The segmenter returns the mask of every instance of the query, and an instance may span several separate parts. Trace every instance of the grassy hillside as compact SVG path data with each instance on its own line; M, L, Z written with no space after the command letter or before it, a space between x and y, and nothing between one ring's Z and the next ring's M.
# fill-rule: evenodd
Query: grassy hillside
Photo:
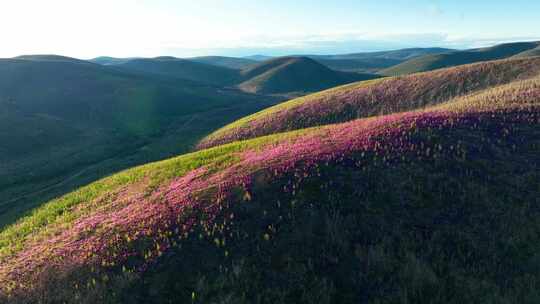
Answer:
M283 57L275 59L269 60L242 70L241 75L245 80L238 87L247 92L267 94L273 94L297 92L311 92L325 89L342 84L362 80L376 78L377 76L369 74L346 73L334 71L322 65L311 59L304 57Z
M526 58L531 57L540 56L540 45L539 47L529 50L523 52L513 56L512 58Z
M443 68L472 63L493 60L508 58L528 50L538 47L539 42L520 42L518 43L508 43L486 48L458 51L441 54L423 56L409 60L398 65L380 71L380 74L392 76L397 75L401 75L427 71Z
M257 61L244 58L227 57L219 56L204 56L200 57L187 58L188 60L197 62L219 66L234 69L242 69L257 63Z
M169 157L188 151L200 139L216 128L275 103L276 99L259 96L252 96L238 91L221 89L188 81L128 73L109 67L72 59L34 57L23 59L0 59L0 156L0 227L12 222L27 210L68 191L124 168Z
M540 80L531 78L495 87L422 110L381 116L269 136L229 144L132 169L99 181L47 204L0 233L0 286L8 300L14 303L39 300L43 303L67 302L150 303L248 303L316 303L447 302L533 303L539 300L540 275L539 250L540 212L537 205L539 175L537 155L540 151ZM491 68L494 73L508 70ZM491 79L507 78L504 74ZM411 103L405 99L396 102Z
M508 83L514 80L528 78L540 74L540 58L531 58L488 62L405 76L374 80L347 85L289 101L244 118L215 132L201 142L199 147L204 148L238 140L309 127L347 121L359 118L412 110L444 102L461 95L467 94L493 86Z
M218 66L182 59L171 57L159 57L155 58L148 58L134 59L122 64L114 66L126 70L178 78L183 79L221 86L227 86L235 84L238 80L238 73L236 70Z

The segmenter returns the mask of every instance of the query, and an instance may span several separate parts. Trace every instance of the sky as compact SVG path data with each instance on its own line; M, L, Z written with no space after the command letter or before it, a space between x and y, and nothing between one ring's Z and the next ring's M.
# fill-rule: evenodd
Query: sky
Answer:
M259 54L269 55L306 54L335 54L395 49L409 47L431 47L468 48L488 46L502 42L540 40L540 1L531 0L319 0L93 0L0 0L0 57L11 57L24 54L57 54L86 59L99 56L132 57L174 56L183 57L211 55L244 56Z

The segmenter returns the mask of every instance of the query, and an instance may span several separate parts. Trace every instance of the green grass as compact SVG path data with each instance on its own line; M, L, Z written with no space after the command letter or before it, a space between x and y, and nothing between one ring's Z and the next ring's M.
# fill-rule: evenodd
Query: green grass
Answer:
M342 85L326 90L290 100L268 108L264 110L242 118L217 130L210 135L209 138L217 137L226 132L246 125L250 122L269 116L275 113L307 103L321 99L321 98L330 97L334 94L342 93L348 91L350 91L367 86L376 84L384 80L384 78L379 79L368 80L355 83Z
M311 131L309 130L301 130L286 134L278 134L259 138L248 141L234 143L202 151L187 154L170 159L141 166L124 171L82 187L75 191L53 200L34 210L28 215L0 232L0 261L22 249L26 241L31 240L42 239L62 229L87 212L92 212L96 207L95 203L102 205L111 202L107 200L98 200L106 195L112 196L130 185L136 185L139 192L150 192L160 185L176 177L182 176L188 172L205 166L210 172L225 168L231 165L236 161L235 153L249 149L261 149L265 146L289 138L294 138ZM82 208L77 208L82 204Z

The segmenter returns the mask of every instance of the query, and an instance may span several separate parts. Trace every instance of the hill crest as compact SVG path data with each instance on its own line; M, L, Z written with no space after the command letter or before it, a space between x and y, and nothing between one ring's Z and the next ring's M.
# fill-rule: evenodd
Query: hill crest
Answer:
M377 76L369 74L352 73L340 72L332 70L312 59L307 57L283 57L272 59L250 67L241 71L241 75L246 79L238 87L245 91L255 93L268 93L272 94L294 92L300 90L303 92L310 92L317 91L338 85L361 80L377 78Z

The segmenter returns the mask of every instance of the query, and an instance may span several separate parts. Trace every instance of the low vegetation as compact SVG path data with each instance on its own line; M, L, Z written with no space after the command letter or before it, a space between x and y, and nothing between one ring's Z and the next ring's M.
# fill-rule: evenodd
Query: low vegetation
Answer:
M348 97L374 85L406 93L395 104L413 104L371 118L328 120L329 124L235 142L125 171L90 185L47 204L0 233L0 286L7 302L72 303L174 303L296 303L467 302L534 303L540 300L539 211L537 207L540 142L540 92L535 61L518 60L489 63L422 75L350 85L322 93ZM430 96L432 101L420 103L406 92L422 92L415 96ZM305 103L299 100L277 109L289 109ZM279 116L280 110L272 109L267 116Z
M226 143L275 133L316 126L347 121L360 118L413 110L445 102L451 99L476 92L490 87L536 76L540 71L540 58L531 58L489 62L405 76L374 80L344 86L285 102L237 121L215 132L207 137L199 144L200 149Z

